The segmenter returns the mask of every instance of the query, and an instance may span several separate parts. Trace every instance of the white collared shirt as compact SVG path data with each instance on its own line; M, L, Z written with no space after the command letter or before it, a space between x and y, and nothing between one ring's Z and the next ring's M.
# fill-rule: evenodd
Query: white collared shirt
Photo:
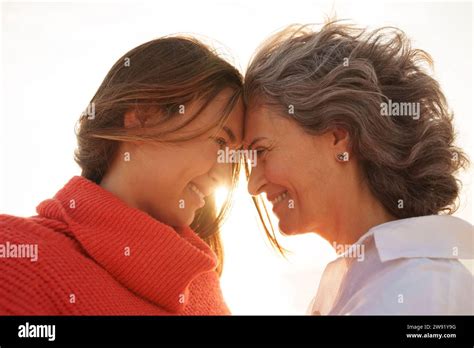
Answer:
M335 315L449 315L474 314L474 276L458 259L474 259L473 225L459 218L450 216L433 215L392 221L373 227L365 234L342 255L327 265L321 279L318 291L308 310L308 314Z

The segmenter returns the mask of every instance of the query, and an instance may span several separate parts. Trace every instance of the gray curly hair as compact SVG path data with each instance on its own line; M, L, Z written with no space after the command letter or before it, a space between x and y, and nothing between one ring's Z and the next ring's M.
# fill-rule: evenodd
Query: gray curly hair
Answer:
M448 108L446 99L438 83L429 73L433 61L425 51L411 48L409 38L400 30L391 26L370 31L336 21L325 24L319 31L314 31L310 25L293 25L270 37L256 52L247 70L244 83L244 99L248 108L257 104L271 107L284 117L290 117L307 132L314 135L322 134L334 127L342 127L348 131L350 137L351 157L359 162L371 191L390 213L399 218L454 212L461 184L454 175L459 169L468 165L467 156L454 143L453 115ZM418 117L383 117L383 104L401 106L418 106ZM402 200L404 209L399 209Z

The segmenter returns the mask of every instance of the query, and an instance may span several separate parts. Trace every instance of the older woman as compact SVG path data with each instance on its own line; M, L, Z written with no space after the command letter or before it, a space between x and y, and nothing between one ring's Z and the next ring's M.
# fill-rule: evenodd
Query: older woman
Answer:
M290 27L276 34L263 44L252 60L245 77L245 100L248 107L244 140L247 148L258 152L258 160L249 177L248 191L255 196L265 192L279 220L279 229L287 235L315 232L330 242L341 255L327 266L309 312L316 314L472 314L473 277L458 259L473 256L473 231L470 223L449 215L455 210L454 202L460 192L454 173L469 162L462 151L454 145L452 118L439 85L425 70L425 63L432 63L428 53L410 48L410 42L400 30L385 28L370 32L332 21L316 32L306 26Z

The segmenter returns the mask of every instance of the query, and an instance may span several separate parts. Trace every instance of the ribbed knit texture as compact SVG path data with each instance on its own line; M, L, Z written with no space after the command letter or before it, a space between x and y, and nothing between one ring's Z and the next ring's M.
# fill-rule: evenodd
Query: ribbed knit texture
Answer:
M141 211L130 207L112 194L87 179L75 176L54 197L39 204L37 208L38 216L28 218L0 215L0 244L38 244L38 259L35 263L28 258L0 257L0 314L31 315L164 315L169 314L192 315L219 315L230 314L221 293L218 275L215 271L217 259L212 250L189 228L184 228L178 232Z

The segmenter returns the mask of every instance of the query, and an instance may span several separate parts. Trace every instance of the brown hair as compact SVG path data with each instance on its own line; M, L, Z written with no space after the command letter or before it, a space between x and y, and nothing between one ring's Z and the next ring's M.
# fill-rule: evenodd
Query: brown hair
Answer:
M248 106L254 104L267 105L279 111L282 117L289 117L310 134L322 134L335 127L344 127L350 135L351 157L358 160L371 192L394 217L404 218L442 213L452 213L457 209L455 201L459 193L460 184L453 174L469 163L466 155L454 145L455 136L452 122L453 118L439 84L425 68L432 67L432 59L425 51L411 48L409 38L397 28L385 27L369 32L364 29L334 21L324 25L318 32L307 25L292 25L272 36L262 45L254 56L247 70L244 83L244 101ZM419 118L409 117L383 117L381 110L383 103L389 101L393 103L417 103L419 107ZM289 104L293 106L294 113L288 113ZM403 200L403 209L399 209L399 200Z
M75 160L82 169L82 176L99 184L114 159L120 141L150 141L173 142L185 141L199 136L214 127L223 125L242 94L242 77L238 70L218 55L213 49L194 38L182 36L169 36L147 42L129 51L113 65L89 104L89 113L84 113L79 120L76 131L78 146L75 152ZM229 208L231 196L238 177L239 166L235 165L233 169L232 187L226 202L217 214L213 195L207 197L205 206L198 211L191 226L201 238L207 242L218 256L219 262L218 273L222 271L223 253L219 232L220 225ZM215 122L198 134L186 137L176 138L175 132L194 120L205 107L222 91L230 88L233 92L224 109ZM180 106L199 101L200 108L187 122L174 128L164 127L170 119L178 113ZM146 126L143 121L141 127L124 128L124 114L131 109L137 111L140 121L157 118L152 116L159 115L158 121Z

